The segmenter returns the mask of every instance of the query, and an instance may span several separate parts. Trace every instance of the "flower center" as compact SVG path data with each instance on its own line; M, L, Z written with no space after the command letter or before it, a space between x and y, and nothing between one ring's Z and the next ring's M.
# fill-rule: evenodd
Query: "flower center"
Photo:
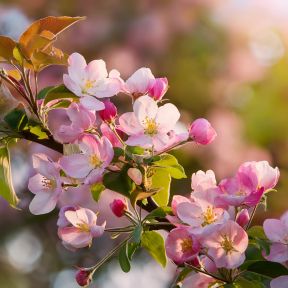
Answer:
M91 165L92 166L96 168L101 166L102 164L101 160L100 160L96 154L92 154L94 155L91 155L89 161Z
M155 120L150 118L146 117L144 121L145 130L145 134L150 135L148 136L152 136L158 133L157 132L158 125Z
M51 179L49 179L43 176L41 181L42 185L45 189L55 189L57 185L55 180Z
M184 253L185 253L192 250L193 242L191 238L184 238L181 243L180 246L181 244L181 249L183 252Z
M223 237L222 235L223 241L221 243L221 247L225 250L226 254L232 253L232 251L236 251L233 246L233 244L231 240L226 236L228 235L224 235Z
M92 80L86 80L84 85L82 89L82 93L86 93L87 91L88 90L92 88L93 86L94 88L95 80L91 81Z
M212 207L210 205L203 214L204 221L203 221L202 225L203 227L210 224L214 223L216 220L216 216Z
M88 224L86 223L78 223L77 225L77 229L78 227L81 231L82 232L90 232L90 229Z

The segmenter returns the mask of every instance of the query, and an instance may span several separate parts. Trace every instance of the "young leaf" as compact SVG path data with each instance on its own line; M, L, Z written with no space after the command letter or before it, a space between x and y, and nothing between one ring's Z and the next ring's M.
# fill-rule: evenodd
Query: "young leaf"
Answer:
M8 148L5 146L0 148L0 185L1 187L0 194L12 207L16 207L17 203L18 204L19 200L13 187L11 170L10 157Z
M263 239L267 239L266 234L265 236L264 230L262 226L254 226L250 228L247 232L249 237Z
M0 59L2 58L10 62L14 59L13 54L13 49L15 48L16 44L16 42L10 38L5 36L0 35Z
M128 249L127 248L128 243L124 243L126 244L122 246L119 252L118 257L119 263L121 268L123 272L128 273L130 271L131 267L127 252Z
M154 168L155 172L152 177L152 182L151 189L159 189L159 192L155 194L152 198L157 205L160 206L167 206L167 205L169 201L170 191L171 177L169 171L166 170L168 169L160 168Z
M153 164L154 165L158 167L166 168L167 172L168 170L172 178L178 179L187 178L183 167L179 164L177 158L172 155L168 154L164 154L160 156L160 160L154 161Z
M73 24L81 20L85 19L85 17L71 17L63 16L57 17L53 16L49 16L38 20L31 24L31 26L20 36L19 42L26 52L28 56L31 56L33 52L37 49L43 49L50 41L54 40L57 35ZM45 40L39 42L39 36Z
M106 188L102 183L96 183L92 185L91 184L90 188L93 199L97 202L98 202L101 194Z
M44 105L45 105L49 102L54 100L69 99L73 99L77 100L80 98L76 96L63 85L59 85L47 91L47 93L44 99Z
M145 231L142 235L141 242L141 246L146 249L153 258L164 267L166 266L166 260L167 262L165 251L164 241L161 235L158 233L154 231Z

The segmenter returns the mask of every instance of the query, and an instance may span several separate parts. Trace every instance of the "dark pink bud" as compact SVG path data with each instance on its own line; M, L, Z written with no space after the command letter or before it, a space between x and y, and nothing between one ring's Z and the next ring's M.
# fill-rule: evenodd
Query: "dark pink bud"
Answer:
M127 206L125 202L121 199L115 199L111 204L110 202L110 207L115 216L120 217L122 217L127 209Z
M241 227L244 227L247 223L248 225L249 219L250 221L250 216L248 211L247 209L243 209L237 214L236 221Z
M106 122L112 122L115 118L117 115L117 109L115 105L109 100L107 100L103 101L103 102L105 106L105 109L100 111L99 110L99 114L102 120Z
M89 270L81 269L77 271L75 278L77 282L81 287L89 285L91 282L91 271Z
M154 81L153 86L149 89L148 94L157 101L161 100L167 91L168 89L168 81L166 77L164 78L156 78Z
M217 135L217 134L215 130L211 125L209 121L203 118L199 118L194 121L191 125L189 129L189 135L192 140L199 144L205 145L209 144L214 140Z

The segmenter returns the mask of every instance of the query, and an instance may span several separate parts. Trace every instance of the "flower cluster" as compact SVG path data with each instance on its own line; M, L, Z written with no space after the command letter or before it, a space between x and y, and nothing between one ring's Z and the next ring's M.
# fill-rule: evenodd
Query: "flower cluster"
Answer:
M52 46L55 37L65 28L81 19L68 17L48 17L35 23L21 36L19 43L5 39L6 46L14 49L5 52L4 59L18 69L20 81L3 69L0 73L1 79L13 86L23 99L24 105L32 116L18 110L10 112L18 115L19 123L11 125L9 113L5 119L15 133L11 135L40 143L61 153L56 162L44 154L33 154L33 164L36 174L29 179L28 188L35 195L30 204L30 212L36 215L45 214L59 207L58 234L64 247L72 251L93 245L93 239L101 236L104 232L111 233L113 239L121 234L129 235L91 268L80 268L75 277L80 286L90 285L94 272L115 254L119 253L119 262L123 272L129 272L133 253L141 247L147 250L161 266L166 266L166 254L179 268L180 272L175 281L175 287L193 288L208 287L224 287L231 284L235 287L265 287L260 285L271 280L271 287L285 287L288 256L288 213L284 214L280 220L269 219L264 222L264 227L251 225L257 206L265 204L268 193L274 190L279 178L279 170L270 166L267 161L247 162L241 165L234 176L217 182L213 171L199 171L192 175L192 193L188 198L177 194L169 205L171 179L182 179L187 177L177 158L168 152L189 143L204 145L212 143L218 134L205 118L198 118L183 131L178 130L180 113L177 107L163 99L169 87L167 77L155 78L149 68L140 68L125 81L115 68L108 73L104 60L93 60L88 64L82 55L74 53L66 59L62 51ZM108 193L110 189L121 195L110 203L110 208L115 217L126 217L130 225L123 227L106 227L106 221L97 221L98 212L91 208L91 203L100 199L102 193ZM63 75L63 85L45 88L38 93L37 74L50 64L63 64L68 66L68 73ZM126 97L130 97L132 105L127 112L119 114L112 97ZM31 73L35 76L35 92L30 85ZM162 229L169 232L165 240L157 231ZM17 198L13 194L8 200L14 205ZM36 57L41 52L45 62Z

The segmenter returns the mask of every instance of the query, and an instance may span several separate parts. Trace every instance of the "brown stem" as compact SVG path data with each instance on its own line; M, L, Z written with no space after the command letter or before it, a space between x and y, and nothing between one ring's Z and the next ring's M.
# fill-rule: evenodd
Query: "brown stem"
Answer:
M42 145L47 147L60 153L63 154L63 145L55 141L52 136L47 136L50 138L46 139L40 139L35 135L31 133L28 131L25 130L21 132L21 136L25 139L30 141L35 142Z

